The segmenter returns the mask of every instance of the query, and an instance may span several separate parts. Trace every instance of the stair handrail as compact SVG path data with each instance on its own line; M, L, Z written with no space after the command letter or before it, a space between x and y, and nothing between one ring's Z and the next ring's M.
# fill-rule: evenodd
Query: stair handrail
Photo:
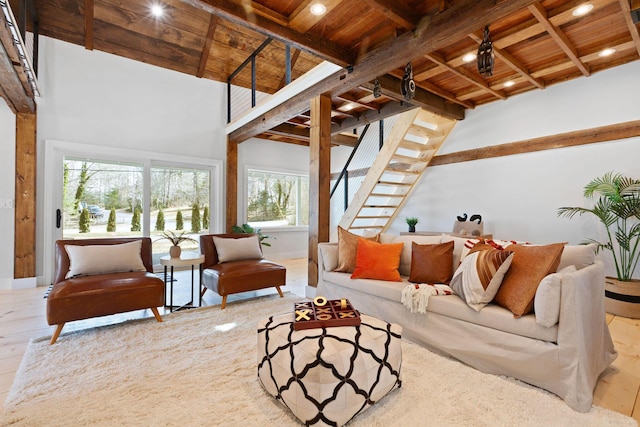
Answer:
M364 128L355 145L352 151L334 185L330 193L330 198L332 197L340 183L343 177L347 174L347 170L350 164L354 157L356 152L365 136L371 124L367 124Z

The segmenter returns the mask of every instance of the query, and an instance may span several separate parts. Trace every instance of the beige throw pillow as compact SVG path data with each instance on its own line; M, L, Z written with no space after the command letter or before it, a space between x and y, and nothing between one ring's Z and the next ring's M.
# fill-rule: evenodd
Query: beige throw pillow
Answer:
M353 234L338 226L338 267L333 271L342 272L353 273L356 265L357 242L359 238L364 238L371 241L378 242L379 234L372 237L363 237Z
M225 238L212 236L218 257L220 263L243 260L256 259L262 259L263 255L260 246L259 237L255 234L254 236L238 238Z
M65 250L69 256L70 262L69 270L65 278L70 278L76 276L105 274L118 272L141 271L147 271L141 257L141 249L142 241L138 240L126 243L109 245L65 245Z

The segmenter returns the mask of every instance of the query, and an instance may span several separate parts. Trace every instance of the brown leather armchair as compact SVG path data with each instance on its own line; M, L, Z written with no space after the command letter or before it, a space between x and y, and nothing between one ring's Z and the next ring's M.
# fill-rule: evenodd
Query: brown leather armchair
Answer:
M286 285L286 268L279 264L263 259L240 260L220 263L214 242L213 236L225 238L247 238L255 234L212 234L200 236L200 249L205 258L202 268L202 288L201 297L208 289L222 296L221 310L225 308L227 296L231 294L262 289L271 287L275 287L281 297L284 297L280 287Z
M161 279L153 274L152 255L152 243L150 238L102 238L104 239L56 240L56 273L52 288L47 298L47 320L49 325L58 325L51 339L51 344L55 343L66 322L131 311L141 309L151 309L157 321L162 322L157 307L164 305L165 284ZM70 268L70 259L64 245L110 245L142 240L141 257L146 271L136 271L80 276L65 278Z

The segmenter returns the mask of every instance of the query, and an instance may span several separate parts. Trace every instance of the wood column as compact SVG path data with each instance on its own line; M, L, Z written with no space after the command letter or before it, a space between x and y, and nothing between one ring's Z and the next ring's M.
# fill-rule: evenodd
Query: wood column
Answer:
M36 276L35 252L36 232L36 147L36 113L17 113L16 118L15 200L15 212L14 267L14 278L32 278Z
M311 106L310 153L310 168L309 173L310 177L309 214L309 243L308 284L313 287L317 287L318 267L318 260L317 251L319 242L327 242L329 238L330 212L330 176L331 144L331 98L325 94L312 98Z
M231 232L232 226L236 225L238 209L238 144L234 142L230 142L227 136L227 157L226 180L226 221L225 232Z

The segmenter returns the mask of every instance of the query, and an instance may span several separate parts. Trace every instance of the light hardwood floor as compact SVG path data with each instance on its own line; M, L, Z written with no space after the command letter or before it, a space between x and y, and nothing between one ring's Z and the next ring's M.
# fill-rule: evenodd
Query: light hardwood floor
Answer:
M45 287L12 291L0 291L0 402L4 402L30 339L53 334L53 328L46 323L45 313L46 299L44 299ZM603 373L595 389L594 404L634 417L640 424L640 320L636 320L607 315L607 321L619 356L612 366ZM283 290L304 297L307 284L307 258L302 259L280 260L287 268L287 285ZM63 334L70 331L123 321L130 318L153 317L149 309L135 312L75 322L65 325ZM191 280L190 271L176 272L177 282L173 282L177 290L173 297L178 301L186 301L188 286ZM261 291L229 296L228 303L229 309L234 301L274 292L274 288ZM221 304L221 298L209 290L202 301L205 306Z

